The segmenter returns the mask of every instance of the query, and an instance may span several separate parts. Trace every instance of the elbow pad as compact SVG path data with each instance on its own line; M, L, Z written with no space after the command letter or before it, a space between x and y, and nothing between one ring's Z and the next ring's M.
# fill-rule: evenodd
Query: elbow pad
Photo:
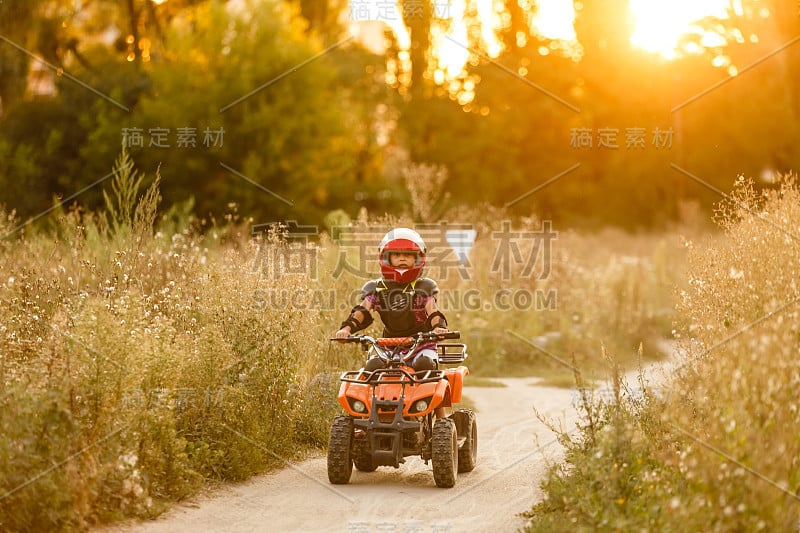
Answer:
M347 319L343 321L340 327L350 326L350 332L353 333L364 329L373 323L373 318L371 314L366 308L361 305L356 305L351 311L351 313ZM356 318L355 314L358 310L364 318L360 321Z
M437 310L433 313L429 315L426 322L426 326L428 330L432 330L436 327L442 327L447 328L447 322L446 318L443 313ZM437 317L440 319L433 325L433 319Z

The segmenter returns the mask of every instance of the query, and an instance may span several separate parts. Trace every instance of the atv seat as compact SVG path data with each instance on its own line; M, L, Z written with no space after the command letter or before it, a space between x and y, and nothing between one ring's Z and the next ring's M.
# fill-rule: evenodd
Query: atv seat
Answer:
M460 343L437 343L439 364L458 364L462 363L467 359L468 355L466 352L466 344Z

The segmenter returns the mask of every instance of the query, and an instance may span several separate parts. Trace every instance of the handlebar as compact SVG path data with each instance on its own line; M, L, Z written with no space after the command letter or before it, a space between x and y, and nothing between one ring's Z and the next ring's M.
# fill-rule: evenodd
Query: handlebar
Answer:
M450 332L447 332L443 334L438 334L438 337L442 339L460 339L460 331L454 331Z
M375 338L365 335L352 335L342 338L332 338L331 341L342 342L358 342L366 350L370 345L376 356L392 366L396 366L413 356L420 344L448 339L460 339L460 331L450 331L443 333L432 332L420 332L413 336L392 338Z
M443 333L436 333L432 332L420 332L413 336L403 337L388 337L375 338L365 335L352 335L342 338L331 338L330 341L343 342L353 342L373 344L380 346L402 346L427 341L454 339L460 339L460 331L450 331Z

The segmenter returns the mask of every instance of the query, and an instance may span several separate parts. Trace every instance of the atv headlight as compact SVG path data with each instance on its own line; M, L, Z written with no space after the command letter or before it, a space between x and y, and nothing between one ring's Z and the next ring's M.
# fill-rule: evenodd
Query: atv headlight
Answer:
M364 402L354 399L350 399L350 403L351 407L355 412L360 413L365 413L367 412L367 408Z
M429 408L432 398L433 397L428 397L416 401L413 403L409 411L411 413L420 413L425 411Z

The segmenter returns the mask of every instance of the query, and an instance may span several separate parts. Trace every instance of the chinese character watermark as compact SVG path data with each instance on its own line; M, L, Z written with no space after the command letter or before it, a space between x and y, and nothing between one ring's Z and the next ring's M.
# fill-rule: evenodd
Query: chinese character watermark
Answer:
M620 128L604 127L597 128L570 128L570 139L569 144L571 148L580 149L594 148L605 149L620 149L622 145L619 140ZM647 147L648 133L646 128L638 127L624 128L624 148L628 150L641 150ZM674 132L672 127L666 129L655 127L650 138L650 146L656 149L672 149Z
M452 0L404 0L401 5L397 0L349 0L349 17L351 22L382 21L390 23L417 20L424 20L427 9L434 19L447 20L452 18L451 8Z
M539 230L512 231L510 221L502 221L501 230L492 232L492 239L499 240L492 263L490 272L494 274L500 273L503 281L511 281L516 266L523 267L518 277L544 280L549 277L551 270L552 251L553 241L557 240L558 234L553 230L551 221L543 221Z
M270 279L278 279L285 275L303 275L312 280L317 280L318 246L312 239L318 237L319 233L318 227L314 225L301 225L291 219L285 223L272 223L253 225L252 234L258 246L254 267L254 271Z
M131 128L122 128L121 133L123 145L128 148L170 148L174 145L178 148L198 148L198 129L194 127L176 127L174 135L171 128L157 127L148 128L145 135L145 128L129 127ZM203 137L201 143L205 148L221 148L224 143L224 136L225 130L221 127L213 128L206 127L203 132Z
M323 311L344 311L363 297L358 289L345 298L337 288L337 281L346 276L367 282L381 277L379 250L381 240L393 227L386 225L363 225L332 226L330 235L334 243L335 265L319 266L323 256L318 246L319 227L294 221L255 225L252 230L255 247L253 270L265 283L252 293L253 310L293 308ZM510 221L502 221L500 229L478 241L478 232L472 224L459 224L446 222L412 225L425 242L425 265L421 275L440 283L455 278L458 283L474 281L474 271L470 256L476 241L484 247L483 254L490 259L489 274L498 276L504 281L522 278L536 281L534 286L513 290L502 288L486 295L468 285L441 291L438 295L441 309L458 311L513 310L549 310L557 308L557 290L544 283L551 275L554 242L559 238L550 221L544 221L536 228L514 229ZM331 279L329 284L321 286L304 283L298 285L272 283L288 276L316 282L321 271L329 272Z

